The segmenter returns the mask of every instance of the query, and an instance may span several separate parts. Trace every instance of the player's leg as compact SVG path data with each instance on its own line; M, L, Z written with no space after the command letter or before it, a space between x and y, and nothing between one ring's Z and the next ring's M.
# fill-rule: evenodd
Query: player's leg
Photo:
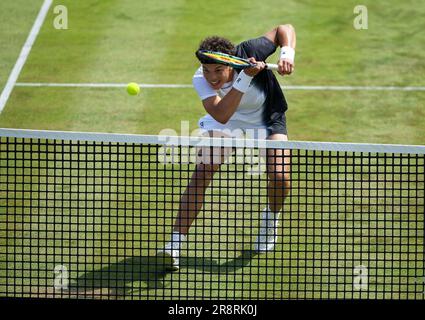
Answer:
M158 251L158 255L168 257L170 261L165 263L167 266L171 266L172 270L179 270L179 259L181 247L185 242L190 227L202 208L204 200L205 192L211 181L215 172L219 169L219 165L198 164L190 180L189 184L181 198L178 214L175 222L171 239L165 246L163 249Z
M220 165L218 164L198 164L195 170L185 191L182 196L180 201L178 214L175 222L173 232L181 234L185 236L187 235L190 227L200 211L204 202L205 192L211 181L215 172L219 169Z
M201 147L198 151L197 165L192 175L188 185L180 200L179 209L174 225L172 237L171 241L166 244L164 248L158 251L158 254L171 259L170 263L165 264L170 265L172 270L178 270L179 266L178 260L181 247L186 240L186 237L191 226L202 208L204 201L205 193L213 178L215 172L219 170L220 166L231 153L231 148L209 147ZM210 137L223 137L222 133L209 132Z
M199 147L198 152L197 165L195 170L186 189L181 198L178 214L174 226L174 232L177 232L186 236L191 225L201 209L204 201L205 192L209 185L216 171L218 171L222 163L232 154L232 148L214 147ZM223 137L227 138L230 136L220 131L211 131L207 133L211 137Z
M268 191L269 207L272 212L280 212L283 206L285 198L289 195L290 189L290 150L270 149L267 152L267 170L269 182L268 183ZM270 140L274 140L287 141L287 136L283 134L274 134L269 137Z
M284 203L285 198L289 195L290 189L290 150L272 149L267 149L267 156L268 190L268 195L269 205L262 211L259 234L255 241L254 246L255 251L263 252L273 250L277 237L278 219ZM287 141L287 136L283 134L273 134L267 139L276 140Z

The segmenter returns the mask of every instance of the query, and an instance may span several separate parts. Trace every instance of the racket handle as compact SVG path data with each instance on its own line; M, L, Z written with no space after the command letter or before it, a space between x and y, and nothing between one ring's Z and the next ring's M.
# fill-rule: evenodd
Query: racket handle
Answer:
M278 70L278 66L277 64L273 64L267 63L267 69L274 71Z

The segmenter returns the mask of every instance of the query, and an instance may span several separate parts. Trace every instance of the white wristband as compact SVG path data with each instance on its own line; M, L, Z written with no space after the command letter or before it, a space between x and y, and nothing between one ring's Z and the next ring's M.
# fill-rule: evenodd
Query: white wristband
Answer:
M243 93L246 93L253 78L253 77L246 75L244 71L242 70L239 74L237 78L233 84L233 88Z
M286 46L285 46L281 48L281 53L280 57L281 61L283 59L288 60L292 62L294 62L295 56L295 51L292 47Z

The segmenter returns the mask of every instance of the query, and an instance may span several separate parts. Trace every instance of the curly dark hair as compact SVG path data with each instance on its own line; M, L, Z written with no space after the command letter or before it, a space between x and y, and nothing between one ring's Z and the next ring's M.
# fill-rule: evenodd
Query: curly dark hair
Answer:
M235 55L236 49L232 42L225 38L217 36L211 36L204 39L200 44L198 49L195 54L198 59L202 64L217 63L205 57L200 56L198 53L201 50L215 51L231 55Z

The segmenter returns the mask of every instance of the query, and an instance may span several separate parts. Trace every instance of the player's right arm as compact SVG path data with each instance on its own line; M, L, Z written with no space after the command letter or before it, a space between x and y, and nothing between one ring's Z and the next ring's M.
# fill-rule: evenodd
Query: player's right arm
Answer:
M242 98L243 93L233 88L222 98L216 95L217 96L210 97L202 101L204 107L208 114L209 114L217 121L223 124L226 124L235 112Z
M202 100L203 105L208 114L209 114L217 121L223 124L227 123L233 115L238 107L244 93L234 86L222 99L210 88L206 88L205 85L208 85L207 81L198 77L197 81L202 81L203 88L199 88L199 83L197 86L194 81L195 87L198 91ZM266 67L264 62L258 62L254 67L245 69L240 72L244 72L248 77L253 77ZM251 58L251 62L256 63L255 59ZM205 98L203 93L199 93L205 89Z

